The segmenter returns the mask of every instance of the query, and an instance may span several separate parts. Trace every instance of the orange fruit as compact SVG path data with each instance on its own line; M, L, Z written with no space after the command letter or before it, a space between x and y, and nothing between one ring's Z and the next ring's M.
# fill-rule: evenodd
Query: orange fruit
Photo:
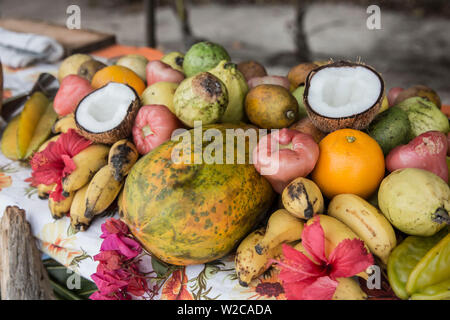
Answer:
M385 170L385 164L382 150L376 141L364 132L352 129L340 129L329 134L319 142L320 151L319 158L312 173L312 178L319 187L325 196L330 199L338 194L347 193L354 194L366 198L370 196L376 191L384 176Z
M117 65L112 65L99 70L95 73L92 79L91 84L94 89L97 89L105 85L110 82L117 82L129 85L136 91L139 96L141 95L145 88L145 84L143 80L134 72L130 69L126 67Z

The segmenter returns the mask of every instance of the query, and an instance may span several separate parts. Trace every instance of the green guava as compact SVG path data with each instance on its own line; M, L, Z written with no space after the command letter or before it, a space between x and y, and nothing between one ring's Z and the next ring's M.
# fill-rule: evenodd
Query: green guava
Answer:
M181 72L184 72L183 67L184 56L183 54L179 52L174 51L168 53L161 58L161 61L171 66L172 68Z
M226 110L228 103L228 92L224 83L215 76L208 72L203 72L191 77L183 80L175 91L174 100L174 107L175 115L186 125L190 127L194 127L194 122L201 121L201 125L205 125L219 122Z
M216 66L219 62L223 60L230 61L230 57L226 50L221 46L217 44L207 41L203 41L195 44L189 49L184 58L183 65L183 69L186 77L190 77L202 72L208 71Z

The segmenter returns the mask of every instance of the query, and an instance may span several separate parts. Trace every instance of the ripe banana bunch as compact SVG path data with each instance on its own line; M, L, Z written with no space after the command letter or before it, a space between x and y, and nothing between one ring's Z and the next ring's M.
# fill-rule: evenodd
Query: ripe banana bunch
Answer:
M389 222L381 212L375 207L357 195L349 194L341 194L334 197L330 203L328 209L328 214L344 223L358 235L366 244L372 253L380 258L383 263L387 264L388 257L396 245L396 236L393 228Z
M38 196L38 197L42 200L48 199L50 193L53 189L55 186L55 184L48 185L42 184L38 184L37 188Z
M264 228L259 228L248 235L240 244L237 249L235 257L235 269L241 286L247 287L251 281L257 278L267 270L270 266L269 259L275 259L282 255L281 244L261 255L256 252L255 246L264 236Z
M91 180L82 189L77 192L75 196L73 212L71 210L72 225L79 230L86 230L94 217L104 212L114 201L122 189L124 183L125 177L138 158L138 152L134 145L126 139L116 142L110 149L108 155L108 162L101 167L93 176ZM119 203L119 212L120 210L121 203Z
M114 169L109 165L104 165L94 176L88 185L85 202L86 206L84 214L86 218L90 219L106 210L116 198L123 186L123 180L117 181L114 176Z
M67 133L69 129L73 129L77 130L77 127L75 122L74 115L75 114L71 113L67 115L63 117L62 117L55 122L52 128L52 132L55 133Z
M73 157L73 160L76 166L76 169L62 180L63 195L65 195L78 190L88 183L97 171L105 165L106 165L109 151L109 147L101 144L93 144L88 147Z
M64 199L60 201L56 201L51 198L49 198L48 204L53 218L55 219L59 219L67 215L70 211L70 210L74 196L74 192L70 192ZM56 184L55 186L52 188L56 188Z
M70 214L71 224L74 229L81 231L85 231L89 227L91 220L85 217L84 215L86 207L86 195L88 187L88 184L76 191L70 209Z
M296 217L304 219L309 219L313 217L313 215L323 213L324 209L324 200L321 192L318 186L312 181L302 177L294 179L283 191L282 198L283 207Z
M264 235L255 245L256 254L263 255L274 248L283 243L295 241L301 239L304 224L301 220L293 216L286 209L279 209L272 214L269 219L267 225Z

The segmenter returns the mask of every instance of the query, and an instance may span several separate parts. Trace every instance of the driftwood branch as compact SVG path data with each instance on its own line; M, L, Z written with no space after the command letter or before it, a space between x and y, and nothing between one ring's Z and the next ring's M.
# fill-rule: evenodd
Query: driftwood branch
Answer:
M15 206L8 206L5 211L0 223L0 282L1 296L2 300L43 300L54 299L53 291L49 281L48 275L41 260L41 256L31 232L31 228L25 217L25 211Z

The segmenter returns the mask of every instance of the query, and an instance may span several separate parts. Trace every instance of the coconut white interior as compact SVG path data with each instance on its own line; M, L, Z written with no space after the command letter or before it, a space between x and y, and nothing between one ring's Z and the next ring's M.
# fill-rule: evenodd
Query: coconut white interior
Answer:
M112 129L118 126L126 116L130 104L137 98L133 90L129 87L120 83L111 82L102 88L96 90L86 97L77 108L76 115L77 122L85 129L91 132L96 133L104 132Z
M382 86L381 82L378 76L369 69L361 66L354 67L330 67L319 70L311 79L307 98L310 106L315 112L326 117L335 118L347 117L364 112L374 105L379 97Z

